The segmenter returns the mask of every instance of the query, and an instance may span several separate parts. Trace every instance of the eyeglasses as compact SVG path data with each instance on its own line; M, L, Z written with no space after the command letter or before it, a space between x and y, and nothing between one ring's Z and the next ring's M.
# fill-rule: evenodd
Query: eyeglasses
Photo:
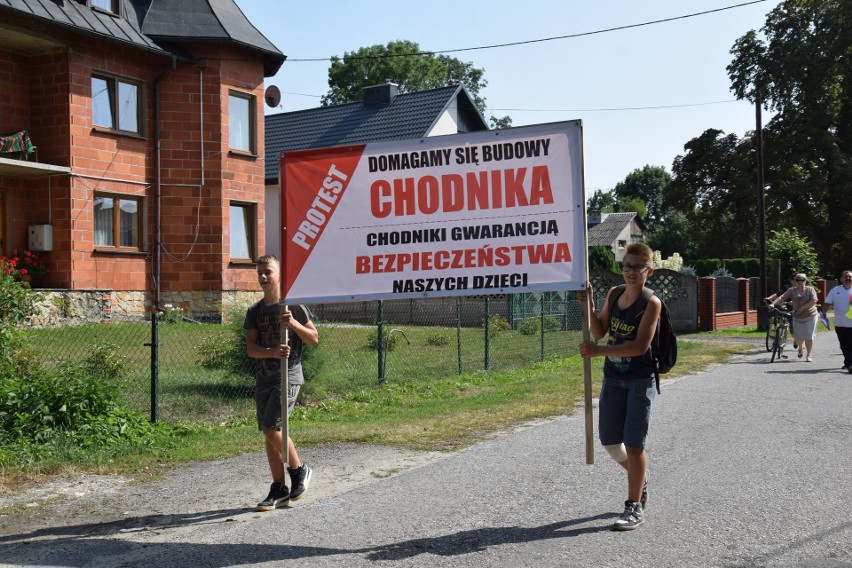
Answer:
M642 273L651 268L650 266L641 264L624 264L622 268L622 272L627 273L629 272Z
M805 282L806 280L807 279L795 278L797 279L793 279L797 282Z

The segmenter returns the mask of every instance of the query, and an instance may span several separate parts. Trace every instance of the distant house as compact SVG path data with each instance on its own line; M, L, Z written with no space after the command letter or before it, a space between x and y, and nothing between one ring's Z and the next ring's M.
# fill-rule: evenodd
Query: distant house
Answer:
M266 228L265 241L267 254L281 255L279 166L281 153L289 151L418 138L487 130L488 126L466 89L458 84L416 92L398 94L398 85L387 83L363 88L363 101L285 113L267 115L265 119L266 174L265 211Z
M643 238L644 224L636 212L608 213L603 213L599 211L589 211L587 216L588 228L588 246L606 246L614 253L616 261L621 262L626 254L626 248L630 243L642 242Z
M248 21L233 0L0 0L0 134L31 141L34 151L0 154L0 254L30 248L33 236L50 270L38 287L78 291L110 291L113 315L119 310L114 293L119 291L136 312L162 299L194 312L224 301L233 292L257 290L253 260L263 248L264 77L275 76L286 57Z

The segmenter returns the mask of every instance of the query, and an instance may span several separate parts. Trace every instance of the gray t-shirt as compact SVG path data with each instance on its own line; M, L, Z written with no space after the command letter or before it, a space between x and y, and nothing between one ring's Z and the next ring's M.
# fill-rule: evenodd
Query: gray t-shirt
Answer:
M258 344L262 347L273 347L281 344L281 337L279 329L279 321L282 304L267 305L262 299L247 310L243 329L258 329ZM289 335L289 345L291 350L288 361L288 383L293 384L303 384L304 380L301 368L301 359L303 342L297 334L291 331ZM258 383L276 383L280 381L280 359L274 358L260 358L255 360L255 375ZM296 320L303 325L307 324L311 319L311 314L306 305L290 305L289 308Z

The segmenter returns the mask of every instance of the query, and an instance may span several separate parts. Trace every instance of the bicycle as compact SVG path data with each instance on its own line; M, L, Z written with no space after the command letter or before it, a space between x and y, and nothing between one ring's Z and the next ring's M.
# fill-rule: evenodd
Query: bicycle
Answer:
M767 302L768 313L769 317L768 326L765 338L765 346L767 352L772 352L775 340L777 328L784 318L784 311L776 308L769 302Z
M770 312L770 315L775 322L775 330L773 338L771 352L772 354L770 362L774 362L777 359L788 358L783 352L786 345L788 330L792 322L792 312L773 307Z

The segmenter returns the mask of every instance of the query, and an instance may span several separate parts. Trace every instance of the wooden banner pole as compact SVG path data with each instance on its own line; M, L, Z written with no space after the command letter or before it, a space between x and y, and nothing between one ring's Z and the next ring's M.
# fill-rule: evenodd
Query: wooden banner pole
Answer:
M283 459L285 467L289 467L289 417L288 412L289 380L289 360L282 360L281 369L281 417L282 431ZM289 330L288 326L284 325L283 335L280 329L281 323L279 319L279 337L283 336L283 344L289 345ZM288 306L281 302L280 306L286 311Z

